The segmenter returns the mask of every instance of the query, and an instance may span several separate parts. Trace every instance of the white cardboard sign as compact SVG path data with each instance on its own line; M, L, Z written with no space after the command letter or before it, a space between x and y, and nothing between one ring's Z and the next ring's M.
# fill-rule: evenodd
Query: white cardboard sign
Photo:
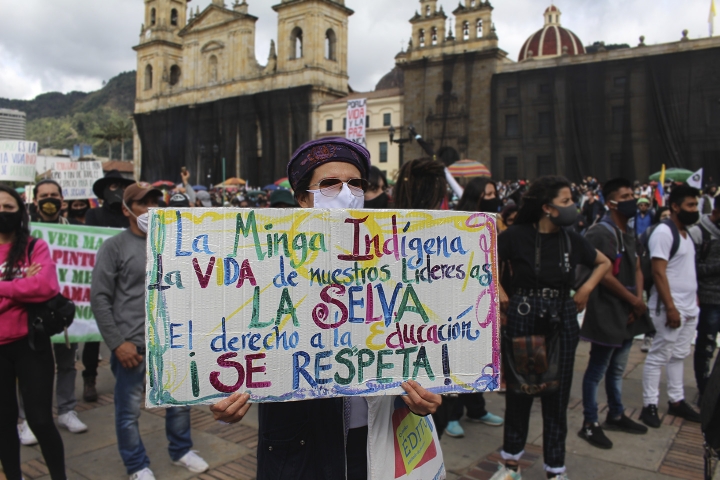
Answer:
M33 183L35 181L36 171L35 166L37 159L37 152L38 146L37 142L9 140L0 140L0 180L5 181L12 181Z
M62 186L64 200L70 200L96 198L92 188L95 181L103 177L102 163L99 161L73 161L61 162L59 161L54 163L52 177L55 180Z
M403 393L401 382L412 378L434 393L474 392L498 389L500 378L499 327L495 217L489 214L440 211L282 209L152 209L147 246L146 334L148 369L147 406L211 404L235 392L249 392L253 402L280 402L324 397L394 395Z

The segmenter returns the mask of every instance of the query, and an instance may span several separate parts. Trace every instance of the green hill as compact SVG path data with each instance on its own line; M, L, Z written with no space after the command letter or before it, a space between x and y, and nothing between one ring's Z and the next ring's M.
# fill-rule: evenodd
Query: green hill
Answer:
M121 121L128 121L134 109L136 85L136 71L122 73L111 79L99 90L87 93L81 92L71 92L66 94L55 92L42 94L31 100L15 100L0 98L0 108L8 108L23 111L27 114L27 139L38 142L40 148L72 149L73 145L80 143L93 144L95 155L108 156L108 145L94 136L111 124ZM131 158L132 140L125 142L126 159ZM113 147L113 158L118 159L120 155L120 147L116 143Z

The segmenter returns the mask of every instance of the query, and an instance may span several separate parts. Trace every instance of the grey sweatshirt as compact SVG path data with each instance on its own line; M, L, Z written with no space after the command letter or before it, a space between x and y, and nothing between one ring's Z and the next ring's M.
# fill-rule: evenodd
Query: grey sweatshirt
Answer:
M92 278L91 305L100 331L110 350L114 350L127 340L138 346L145 346L145 289L146 267L146 239L135 235L130 230L126 230L104 242L98 252Z
M711 240L709 250L706 258L701 260L701 253L703 237L700 226L696 225L690 228L689 232L695 244L698 253L696 265L698 280L698 295L701 304L720 305L720 229L710 219L710 215L703 215L700 222L707 231L711 233Z

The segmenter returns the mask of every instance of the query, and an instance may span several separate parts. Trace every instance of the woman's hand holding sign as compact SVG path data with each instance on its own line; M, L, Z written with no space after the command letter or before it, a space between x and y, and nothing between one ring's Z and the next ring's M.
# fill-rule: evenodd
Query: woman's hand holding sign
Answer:
M414 380L409 380L401 385L407 394L401 397L411 411L417 415L423 416L435 413L442 402L442 397L427 390Z
M211 406L210 409L214 416L215 420L221 421L230 424L240 422L247 413L252 404L248 402L250 398L250 395L246 393L242 394L236 393Z

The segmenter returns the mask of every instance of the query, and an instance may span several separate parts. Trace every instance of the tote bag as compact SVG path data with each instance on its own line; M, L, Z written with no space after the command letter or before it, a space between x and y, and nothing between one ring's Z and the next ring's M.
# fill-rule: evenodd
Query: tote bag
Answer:
M368 478L372 480L438 480L445 479L446 475L443 457L435 425L430 415L423 417L413 414L399 396L386 396L384 397L367 397L369 417L368 450L369 463L368 468Z

